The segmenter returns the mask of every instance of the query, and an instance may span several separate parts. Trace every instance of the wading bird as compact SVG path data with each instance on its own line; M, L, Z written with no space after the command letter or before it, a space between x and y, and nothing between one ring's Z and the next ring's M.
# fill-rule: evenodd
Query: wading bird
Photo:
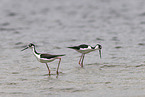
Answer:
M47 63L54 61L55 59L59 59L59 61L56 72L58 76L58 73L59 75L58 70L60 65L61 59L61 57L59 56L63 56L65 55L55 55L43 53L38 53L35 48L35 45L32 43L30 43L27 47L21 50L22 51L27 50L25 49L31 48L35 57L36 57L39 62L44 63L46 64L48 71L49 76L50 75L50 71L49 67Z
M86 54L96 50L99 50L100 57L101 59L101 52L102 46L99 44L97 44L97 45L93 47L89 45L84 44L78 45L80 46L67 47L73 49L82 54L79 61L80 66L83 67L83 62L85 55Z

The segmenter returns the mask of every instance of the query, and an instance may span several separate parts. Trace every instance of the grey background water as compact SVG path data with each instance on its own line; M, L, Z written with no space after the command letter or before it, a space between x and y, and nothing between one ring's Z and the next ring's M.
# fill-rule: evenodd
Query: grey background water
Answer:
M3 97L64 97L72 97L76 96L87 97L143 97L145 96L145 24L145 0L0 0L0 96ZM31 42L37 45L37 52L45 52L53 54L66 54L66 56L62 58L60 69L60 73L57 79L55 71L58 61L57 60L49 64L52 72L52 75L48 77L45 64L39 63L32 54L32 50L27 50L23 52L19 51ZM84 68L80 68L78 61L81 54L65 47L82 44L85 43L94 46L99 43L103 46L102 53L102 59L99 58L98 51L85 55Z

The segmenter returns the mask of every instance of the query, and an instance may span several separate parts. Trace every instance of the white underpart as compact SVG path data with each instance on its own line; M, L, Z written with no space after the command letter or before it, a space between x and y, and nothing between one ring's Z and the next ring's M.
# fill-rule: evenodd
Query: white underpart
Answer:
M95 48L97 50L99 50L99 46L97 44Z
M34 50L34 47L32 47L32 49L34 56L38 59L36 60L40 61L40 55L37 55Z
M88 48L80 48L80 50L75 50L81 53L86 54L96 50L98 49L92 49L91 46L88 46Z
M56 58L46 59L48 58L40 58L40 55L36 54L34 50L34 46L32 49L34 55L38 61L42 63L46 63L54 61Z
M46 63L54 61L56 58L47 59L45 58L41 58L38 60L42 63Z
M80 50L88 50L92 48L90 47L89 45L88 48L80 48Z

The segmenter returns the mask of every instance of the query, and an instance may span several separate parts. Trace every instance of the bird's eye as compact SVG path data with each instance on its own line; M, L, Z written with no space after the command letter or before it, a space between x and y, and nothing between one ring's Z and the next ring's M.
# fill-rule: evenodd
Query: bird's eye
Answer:
M34 45L31 43L30 42L29 47L32 47Z

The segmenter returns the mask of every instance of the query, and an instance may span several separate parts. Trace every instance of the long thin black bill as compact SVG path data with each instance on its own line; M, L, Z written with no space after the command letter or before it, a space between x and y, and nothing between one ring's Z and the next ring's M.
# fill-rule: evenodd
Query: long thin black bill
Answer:
M22 51L23 51L29 48L27 47L21 50Z
M100 57L101 59L101 50L99 50Z

